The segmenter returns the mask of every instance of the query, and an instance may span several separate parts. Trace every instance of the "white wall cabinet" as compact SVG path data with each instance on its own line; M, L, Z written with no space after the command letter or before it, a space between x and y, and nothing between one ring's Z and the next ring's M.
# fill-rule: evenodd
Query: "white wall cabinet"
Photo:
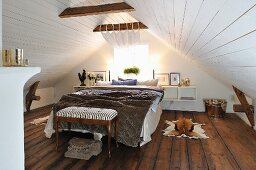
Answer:
M197 97L197 90L195 86L186 86L182 87L174 86L163 86L164 90L164 95L163 100L166 101L196 101Z

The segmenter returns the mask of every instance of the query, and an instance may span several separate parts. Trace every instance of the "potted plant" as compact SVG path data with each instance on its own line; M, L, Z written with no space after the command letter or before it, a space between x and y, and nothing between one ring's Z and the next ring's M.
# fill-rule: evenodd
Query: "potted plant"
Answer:
M133 78L137 76L140 72L140 69L138 67L134 66L133 67L129 67L124 69L124 74L128 75L127 76L127 78Z
M133 74L138 75L140 71L140 69L138 67L134 66L133 67L129 67L124 69L124 74Z

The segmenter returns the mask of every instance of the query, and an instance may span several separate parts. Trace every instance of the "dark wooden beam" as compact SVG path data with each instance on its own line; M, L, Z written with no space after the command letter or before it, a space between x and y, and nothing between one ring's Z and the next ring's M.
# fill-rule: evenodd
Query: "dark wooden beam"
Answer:
M234 112L245 112L241 104L234 104L233 107ZM250 110L251 108L252 112L254 112L254 108L251 104L250 106Z
M244 93L237 88L233 86L233 88L241 104L244 111L245 112L248 119L252 127L256 126L255 125L254 120L254 113L247 101Z
M125 2L120 2L122 3L116 3L108 4L93 6L85 6L79 7L67 8L58 16L62 18L75 17L81 16L94 15L111 13L128 12L136 10Z
M148 27L142 23L140 22L135 22L131 23L127 23L113 24L99 25L92 31L94 32L109 31L113 31L126 30L141 29L148 29Z
M36 81L35 83L30 86L29 91L26 96L26 104L25 102L27 112L31 111L30 110L31 105L33 100L38 100L36 101L40 100L40 96L36 96L35 94L40 81Z

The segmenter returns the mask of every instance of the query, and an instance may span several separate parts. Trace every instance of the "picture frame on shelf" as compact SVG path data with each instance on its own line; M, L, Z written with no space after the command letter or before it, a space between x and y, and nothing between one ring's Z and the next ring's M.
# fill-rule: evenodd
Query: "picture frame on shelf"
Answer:
M180 73L172 72L170 74L170 85L173 86L178 86L180 82Z
M158 84L161 85L169 85L170 80L169 79L169 73L154 73L154 79L158 79Z
M90 71L89 74L93 74L93 75L95 78L95 82L100 81L106 81L106 71Z

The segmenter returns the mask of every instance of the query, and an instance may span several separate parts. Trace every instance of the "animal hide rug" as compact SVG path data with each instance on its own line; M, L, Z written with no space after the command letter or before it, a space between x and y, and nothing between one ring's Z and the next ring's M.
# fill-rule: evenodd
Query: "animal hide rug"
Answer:
M169 125L166 129L163 130L164 133L162 134L165 136L172 136L183 137L187 137L191 139L203 139L210 138L205 134L205 130L201 126L206 124L193 123L191 119L180 118L179 120L175 121L170 121L166 120L165 122Z

